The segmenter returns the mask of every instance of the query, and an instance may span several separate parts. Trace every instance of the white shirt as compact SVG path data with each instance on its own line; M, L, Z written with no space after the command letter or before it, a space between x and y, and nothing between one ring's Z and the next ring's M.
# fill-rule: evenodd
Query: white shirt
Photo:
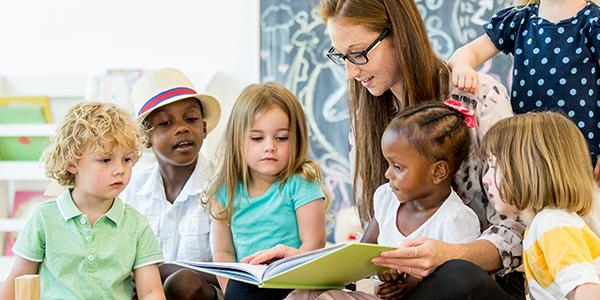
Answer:
M396 223L398 210L401 204L394 194L389 184L384 184L377 189L374 195L374 214L379 226L378 244L383 245L398 246L405 240L409 238L426 237L450 243L470 242L478 238L480 234L480 229L478 217L471 208L464 204L453 189L450 194L440 207L428 220L412 233L407 236L403 235L398 229Z
M210 218L199 202L200 197L205 197L210 181L214 177L215 170L211 163L200 153L196 167L180 193L172 204L166 198L162 178L160 174L158 164L135 175L125 190L121 193L120 198L127 203L135 208L146 217L160 245L166 262L178 260L195 261L212 261L210 238Z

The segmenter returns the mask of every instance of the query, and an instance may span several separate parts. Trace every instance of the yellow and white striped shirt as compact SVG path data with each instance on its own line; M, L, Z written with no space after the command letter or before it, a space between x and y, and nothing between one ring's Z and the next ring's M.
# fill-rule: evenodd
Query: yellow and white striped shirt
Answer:
M567 294L581 284L590 283L600 284L600 238L594 234L582 219L575 213L560 209L554 209L546 208L539 212L528 227L523 241L524 259L524 266L530 293L531 299L566 299Z

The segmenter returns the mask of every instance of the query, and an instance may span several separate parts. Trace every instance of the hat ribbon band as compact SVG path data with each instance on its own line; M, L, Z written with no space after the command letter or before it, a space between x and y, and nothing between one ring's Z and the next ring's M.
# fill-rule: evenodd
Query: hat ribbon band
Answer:
M141 115L153 107L162 102L171 98L182 95L194 95L198 93L190 88L182 87L178 87L160 93L148 100L143 106L137 115Z

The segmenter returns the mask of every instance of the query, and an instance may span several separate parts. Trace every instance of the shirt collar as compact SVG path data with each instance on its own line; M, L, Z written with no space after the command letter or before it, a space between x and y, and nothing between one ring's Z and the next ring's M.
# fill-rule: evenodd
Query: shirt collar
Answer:
M136 194L140 196L151 194L157 195L162 192L163 188L163 184L162 179L160 175L158 163L153 168L144 184L141 187Z
M65 222L69 220L83 214L76 206L72 198L71 193L72 189L68 189L60 195L57 199L58 208ZM115 198L111 207L104 215L113 222L118 225L121 220L123 216L125 207L121 200L117 197Z
M185 201L206 191L209 187L209 185L213 178L214 174L214 167L210 161L208 160L200 153L194 170L175 202ZM146 181L136 194L140 196L151 194L154 195L164 195L164 190L162 178L159 169L158 164L155 166L149 175Z
M66 189L57 199L57 204L60 212L65 222L73 218L82 214L80 210L76 207L73 201L71 194L72 189Z

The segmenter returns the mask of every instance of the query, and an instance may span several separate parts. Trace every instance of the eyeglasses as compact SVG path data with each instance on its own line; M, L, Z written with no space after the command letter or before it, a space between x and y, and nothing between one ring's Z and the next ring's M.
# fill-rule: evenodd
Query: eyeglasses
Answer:
M377 46L386 36L389 33L390 29L386 28L367 48L361 51L353 52L347 53L349 54L335 53L334 47L331 47L326 54L328 58L336 64L342 66L344 65L344 60L347 59L352 63L356 65L363 65L369 62L367 54Z

